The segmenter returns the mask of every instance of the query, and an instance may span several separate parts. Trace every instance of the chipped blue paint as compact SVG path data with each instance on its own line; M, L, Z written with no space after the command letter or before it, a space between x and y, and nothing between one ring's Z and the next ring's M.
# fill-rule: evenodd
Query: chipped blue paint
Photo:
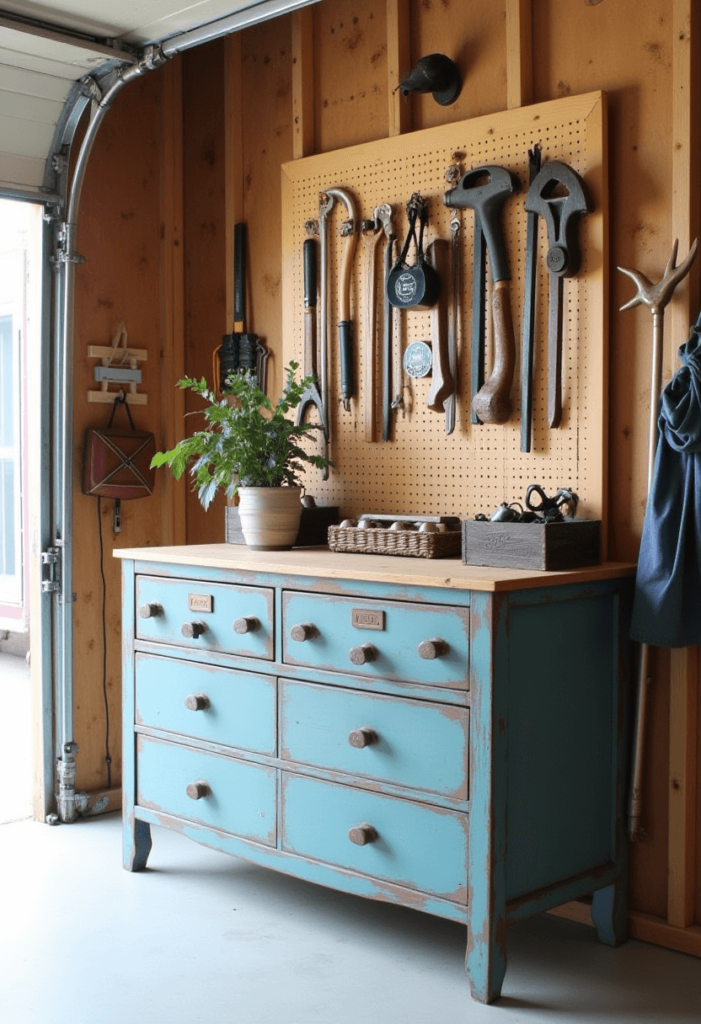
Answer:
M213 666L137 653L135 661L136 695L135 720L137 725L162 730L264 754L275 755L277 750L276 706L277 694L275 677L229 669L223 670ZM208 705L201 710L189 710L185 703L186 699L197 694L207 697Z
M506 967L506 923L593 892L592 916L601 940L615 945L625 936L625 849L621 813L624 782L625 690L630 584L617 579L489 593L451 589L448 576L432 586L262 572L137 562L143 588L162 587L163 603L178 595L177 628L150 632L154 621L136 619L134 563L124 560L124 863L131 871L144 868L151 848L151 824L162 824L207 845L314 882L373 899L388 900L468 924L467 969L474 998L487 1003L499 997ZM226 611L208 646L179 636L183 594L213 593L215 612ZM240 646L230 620L251 612L249 597L264 594L260 652ZM384 630L356 629L349 614L354 608L385 612ZM322 645L290 641L289 625L311 620L321 629ZM421 639L446 639L452 651L447 658L423 661L416 650ZM187 711L182 702L187 690L211 691L213 715ZM379 659L357 667L348 660L348 649L365 641L377 646ZM348 743L348 732L364 727L376 731L378 742L358 750ZM360 847L349 841L349 828L372 824L377 839ZM188 781L208 781L212 793L194 802L184 794Z
M281 754L284 759L386 781L414 789L440 793L460 799L467 799L468 709L360 693L354 690L338 689L288 681L280 681L280 704ZM349 743L350 733L364 727L371 729L375 737L369 745L359 749Z

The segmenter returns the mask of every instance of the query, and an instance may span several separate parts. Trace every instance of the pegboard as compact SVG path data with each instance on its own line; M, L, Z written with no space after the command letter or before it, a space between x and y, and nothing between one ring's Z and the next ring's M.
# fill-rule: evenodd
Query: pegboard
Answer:
M303 245L306 221L318 218L320 193L327 188L342 187L354 196L359 219L370 218L375 207L387 202L394 208L394 228L400 247L407 232L406 203L416 191L428 202L429 218L424 241L450 237L451 212L441 200L448 187L445 170L458 161L463 172L485 165L502 165L520 178L521 192L505 200L502 223L511 274L511 305L516 343L516 364L511 392L512 414L507 424L472 424L470 378L473 211L460 210L461 268L456 428L447 436L444 415L425 406L431 378L402 377L402 404L395 414L390 442L382 442L379 400L384 242L379 242L376 265L377 313L374 328L377 392L377 429L373 443L365 440L363 379L365 292L369 266L360 234L353 264L351 305L354 333L355 395L347 412L341 405L337 329L338 286L344 243L339 229L348 214L337 201L328 222L329 273L328 352L332 469L326 482L317 470L307 470L304 484L318 502L339 504L345 517L371 512L459 515L462 519L493 510L503 501L522 501L528 484L540 483L549 494L568 486L580 495L580 516L606 518L607 320L607 230L605 96L598 92L473 119L283 164L283 358L303 363ZM547 345L549 276L546 271L547 229L540 217L534 354L532 445L529 453L520 452L520 379L525 267L526 217L524 202L528 186L528 150L540 144L543 162L556 159L569 164L585 181L595 209L579 219L578 236L583 261L577 277L564 280L563 310L562 419L559 429L547 427ZM432 339L431 311L408 310L394 313L395 383L399 354L411 341ZM488 329L484 379L491 373L492 355ZM440 301L448 301L451 281L443 281Z

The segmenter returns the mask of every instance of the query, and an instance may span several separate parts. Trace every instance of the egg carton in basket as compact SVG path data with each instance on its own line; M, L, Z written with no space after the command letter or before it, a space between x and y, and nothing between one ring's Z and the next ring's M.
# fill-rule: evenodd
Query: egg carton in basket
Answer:
M461 553L461 525L459 517L431 515L422 516L379 514L362 514L357 521L346 519L338 526L330 526L328 532L328 544L331 551L431 558L454 557Z

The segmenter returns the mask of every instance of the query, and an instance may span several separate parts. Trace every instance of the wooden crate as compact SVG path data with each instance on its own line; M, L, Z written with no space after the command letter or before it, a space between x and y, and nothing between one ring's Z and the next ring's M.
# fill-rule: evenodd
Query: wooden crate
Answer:
M555 523L540 524L536 523L499 522L467 520L463 522L462 557L463 564L497 567L555 571L599 564L601 560L601 521L576 519Z

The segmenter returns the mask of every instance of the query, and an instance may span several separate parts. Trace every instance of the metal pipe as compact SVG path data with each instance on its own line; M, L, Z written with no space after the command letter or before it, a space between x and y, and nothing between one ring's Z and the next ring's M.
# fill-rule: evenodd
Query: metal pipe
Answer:
M69 541L73 534L73 445L72 441L73 405L72 373L74 364L73 348L75 265L84 261L75 248L78 225L78 212L87 164L98 129L117 94L133 79L161 65L165 59L158 48L149 46L137 64L117 70L114 82L95 104L76 160L68 198L66 220L56 226L54 259L55 277L55 296L54 493L54 544L60 553L61 571L56 605L55 636L57 705L56 709L58 794L57 808L60 821L71 822L77 818L75 783L75 755L78 749L73 736L73 701L72 582L72 564Z
M319 1L317 0L267 0L267 2L256 3L243 10L195 29L170 38L161 42L162 53L167 57L262 22L303 8Z

